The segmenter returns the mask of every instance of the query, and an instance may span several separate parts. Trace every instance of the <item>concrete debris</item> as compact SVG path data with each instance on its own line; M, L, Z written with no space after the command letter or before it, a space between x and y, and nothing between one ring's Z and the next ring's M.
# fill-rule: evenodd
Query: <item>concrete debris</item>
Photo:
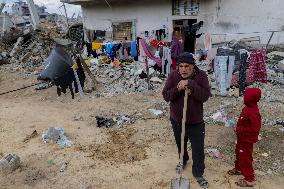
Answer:
M69 163L68 162L64 162L61 167L60 170L60 172L64 172L66 169Z
M51 32L54 31L52 27L48 27L43 31L37 31L30 29L23 31L19 29L15 29L4 35L1 39L0 48L2 52L0 56L0 65L9 64L7 68L8 71L13 72L16 68L16 70L20 70L28 72L40 71L42 66L47 58L52 48L53 42L52 38L54 38L58 36L57 32ZM50 33L52 33L52 37L51 37Z
M117 113L112 115L106 116L95 116L97 125L97 127L103 127L110 128L114 127L114 126L119 128L124 126L125 125L129 125L135 123L136 118L127 114L121 113Z
M9 154L5 156L0 160L0 172L3 173L8 173L12 172L18 168L19 168L21 164L20 159L20 157L14 154Z
M209 156L214 158L221 159L225 156L217 149L206 149L206 153L210 155Z
M44 82L35 86L35 90L41 90L46 89L52 86L52 84L48 82Z
M142 78L142 80L140 76L144 69L144 63L136 62L129 65L122 66L118 69L114 69L110 64L92 65L93 74L98 77L96 78L98 82L104 85L104 88L101 93L102 96L113 96L121 94L127 94L137 92L143 92L148 90L147 78ZM159 78L160 74L152 68L151 74L149 74L150 80L150 88L154 90L160 88L163 80Z
M149 109L149 111L157 116L158 116L163 114L163 111L155 109Z
M264 157L268 157L270 155L267 153L261 153L263 154L259 154Z
M46 143L56 143L60 145L62 147L71 147L72 143L73 145L72 141L67 138L64 134L64 130L63 128L55 127L50 127L42 134L42 138L45 144Z
M160 79L161 78L155 77L153 77L149 80L152 82L158 83L162 83L164 81Z

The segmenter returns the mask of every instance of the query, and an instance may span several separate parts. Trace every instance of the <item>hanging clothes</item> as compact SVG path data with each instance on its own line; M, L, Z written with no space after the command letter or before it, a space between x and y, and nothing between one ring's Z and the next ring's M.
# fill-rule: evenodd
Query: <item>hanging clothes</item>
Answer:
M92 45L92 49L95 50L102 50L102 44L100 43L93 42Z
M248 54L246 53L244 53L242 54L241 55L240 69L239 74L239 96L243 96L243 95L245 88L246 82L246 78L247 62Z
M267 81L267 72L266 68L265 59L266 54L264 49L263 49L251 53L249 63L249 76L248 76L252 82L256 81L266 83Z
M142 55L145 55L150 58L150 59L154 61L160 66L162 65L162 60L160 58L156 57L151 53L145 40L144 39L140 39L139 42L140 43L139 46L141 47L140 52L140 56L146 57ZM143 54L144 53L146 54Z
M131 44L130 53L132 58L133 57L134 58L138 56L137 45L136 41L132 41Z
M168 76L171 71L172 65L171 50L171 49L167 47L163 47L162 60L162 73L166 76Z
M110 56L111 49L113 46L113 44L105 44L105 48L106 54L109 58Z
M214 62L214 67L215 77L216 83L220 91L220 93L222 96L226 96L228 92L227 90L230 86L232 78L233 69L235 57L233 56L216 56Z
M175 36L173 36L171 44L171 52L172 62L172 66L173 70L176 70L176 63L179 56L183 51L183 46L181 40L182 39L180 39Z
M209 64L214 58L216 54L216 52L215 54L213 50L212 52L212 38L211 33L206 33L208 34L204 35L204 48L207 53L206 60L207 63Z
M120 49L122 45L121 44L121 43L117 44L114 44L110 51L110 56L113 62L114 58L114 57L118 56L116 55L118 50Z

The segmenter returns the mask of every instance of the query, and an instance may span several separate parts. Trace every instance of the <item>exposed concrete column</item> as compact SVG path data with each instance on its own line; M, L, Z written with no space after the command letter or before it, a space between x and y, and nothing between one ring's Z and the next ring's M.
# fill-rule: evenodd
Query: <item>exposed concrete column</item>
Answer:
M34 29L38 29L39 27L39 16L37 11L33 0L26 0L30 11L33 24Z

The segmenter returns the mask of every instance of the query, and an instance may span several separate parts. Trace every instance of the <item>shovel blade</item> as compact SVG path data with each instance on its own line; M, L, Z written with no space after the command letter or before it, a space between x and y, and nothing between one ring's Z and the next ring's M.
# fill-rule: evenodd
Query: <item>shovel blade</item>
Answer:
M189 179L183 178L179 179L181 178L175 178L177 179L172 179L171 182L171 189L190 189L190 184Z

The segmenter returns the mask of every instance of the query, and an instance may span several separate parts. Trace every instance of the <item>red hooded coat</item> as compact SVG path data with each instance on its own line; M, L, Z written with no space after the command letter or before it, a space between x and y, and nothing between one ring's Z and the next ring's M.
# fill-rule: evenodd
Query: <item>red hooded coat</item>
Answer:
M247 88L244 93L244 101L245 107L243 108L238 121L236 130L237 136L238 141L243 142L256 143L258 140L258 136L260 131L261 125L261 117L257 103L258 103L261 97L261 90L257 88Z

